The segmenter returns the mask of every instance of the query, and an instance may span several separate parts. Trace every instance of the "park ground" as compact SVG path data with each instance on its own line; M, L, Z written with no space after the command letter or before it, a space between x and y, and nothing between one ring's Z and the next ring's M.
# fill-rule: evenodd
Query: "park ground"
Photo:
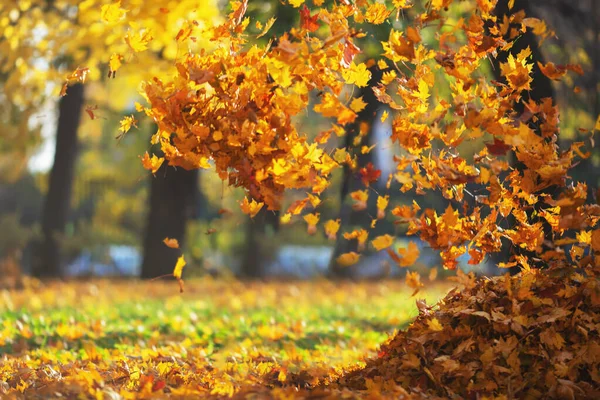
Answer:
M416 299L424 298L432 305L452 287L451 283L431 283L417 295L401 281L357 282L306 281L294 282L248 282L199 279L186 281L183 294L175 281L157 281L151 282L102 280L52 283L26 282L25 290L0 292L0 395L15 398L95 398L99 399L228 396L249 393L278 397L290 395L295 391L325 384L344 372L365 366L364 359L377 356L378 347L395 331L406 327L417 315Z

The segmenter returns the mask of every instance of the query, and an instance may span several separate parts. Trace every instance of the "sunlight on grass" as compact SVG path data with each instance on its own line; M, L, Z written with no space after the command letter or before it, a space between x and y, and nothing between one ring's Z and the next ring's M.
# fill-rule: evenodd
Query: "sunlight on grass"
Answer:
M4 291L0 297L0 352L5 355L0 371L0 380L7 382L1 390L44 396L60 391L63 395L117 393L126 398L159 393L233 395L242 387L277 382L283 385L301 382L311 386L346 369L364 365L362 359L375 355L376 349L395 330L405 326L418 314L411 289L396 281L372 283L328 282L250 283L203 280L186 282L186 292L180 295L176 282L116 282L102 281L52 284L19 292ZM423 291L415 298L426 298L431 305L444 294L450 286L439 283Z

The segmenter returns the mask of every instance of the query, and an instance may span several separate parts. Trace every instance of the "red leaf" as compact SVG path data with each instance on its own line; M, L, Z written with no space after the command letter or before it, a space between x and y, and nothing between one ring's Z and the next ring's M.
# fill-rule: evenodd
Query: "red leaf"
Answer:
M315 32L319 28L318 19L318 14L311 17L309 8L304 4L302 9L299 10L301 19L301 28L309 31L310 32Z
M374 168L373 164L370 161L367 165L359 170L359 173L361 180L365 186L369 186L373 182L377 181L381 175L381 171Z
M162 389L166 386L166 382L163 380L159 380L155 382L154 383L152 389L153 392L158 391Z
M346 38L344 47L343 60L342 58L341 65L345 68L349 68L351 63L353 60L355 55L361 52L361 50L348 38Z
M492 144L488 143L486 143L486 145L490 153L490 154L498 156L505 155L511 148L511 146L507 145L502 141L496 138L494 138L494 142Z

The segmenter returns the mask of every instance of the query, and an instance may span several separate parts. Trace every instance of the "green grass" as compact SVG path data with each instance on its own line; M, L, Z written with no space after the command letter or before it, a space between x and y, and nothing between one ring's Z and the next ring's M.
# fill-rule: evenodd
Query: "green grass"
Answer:
M0 367L0 381L6 381L0 392L46 397L60 393L64 396L105 397L115 391L125 398L168 395L229 395L258 386L269 387L276 383L284 386L315 385L346 370L362 366L364 358L376 355L377 348L394 330L405 327L417 314L414 298L426 298L432 304L447 291L448 285L436 284L413 298L411 289L396 281L355 283L316 282L256 283L199 280L186 282L186 291L181 295L175 282L116 282L104 281L52 284L19 292L5 292L0 295L0 354L6 355Z

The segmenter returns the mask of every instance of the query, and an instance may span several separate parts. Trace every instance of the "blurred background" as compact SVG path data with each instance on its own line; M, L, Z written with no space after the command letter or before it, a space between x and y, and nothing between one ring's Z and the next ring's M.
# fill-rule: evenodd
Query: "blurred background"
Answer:
M399 269L384 251L365 250L358 264L340 268L334 261L337 255L357 249L356 240L329 240L322 229L308 236L306 222L299 216L284 225L278 213L264 210L251 220L238 209L244 191L227 187L212 170L190 171L163 166L153 176L141 166L140 155L159 152L149 144L156 127L135 109L135 102L143 103L138 82L157 76L168 76L173 70L173 60L182 50L173 39L191 18L205 24L216 22L227 16L228 4L213 0L198 8L196 1L122 1L128 19L140 22L138 27L120 21L105 23L102 14L103 1L4 1L0 8L0 278L1 286L17 286L23 274L41 278L105 276L152 278L171 273L181 251L187 257L186 276L209 275L255 278L366 277L404 276L406 268ZM561 110L560 144L590 140L590 132L600 111L600 65L599 52L600 0L516 0L512 12L524 9L528 16L542 19L555 34L542 39L526 33L519 40L519 46L532 48L533 61L582 65L583 76L569 74L563 82L552 82L535 68L532 98L552 97ZM340 219L340 233L368 227L376 212L376 194L389 195L389 208L416 200L421 207L433 207L442 212L449 203L442 195L419 195L402 184L403 171L397 171L393 158L401 150L389 140L392 117L381 123L383 110L368 87L347 92L346 96L362 96L368 105L342 139L333 135L324 145L331 150L352 144L360 166L372 164L383 173L380 182L372 185L367 211L354 211L349 193L364 188L354 172L338 169L318 208L322 221ZM299 10L272 0L249 1L250 33L261 33L254 21L266 22L270 16L278 18L266 36L255 40L264 43L299 23ZM425 270L442 265L436 252L414 237L405 237L405 227L396 224L390 212L371 232L369 240L386 232L397 237L395 247L406 247L411 240L421 249L418 261L407 270ZM356 41L365 60L379 53L381 40L386 40L392 25L359 25L368 35ZM596 151L572 171L573 178L597 189L600 178L600 153ZM330 128L330 122L309 109L296 122L311 139ZM152 29L150 51L133 53L122 38L145 32L137 28ZM66 77L79 67L88 69L86 83L70 85L64 98L57 95ZM478 266L468 266L466 257L460 266L488 274L497 273L491 257ZM138 126L120 136L120 119L135 114ZM107 62L113 54L124 54L123 67L112 75ZM453 19L468 18L469 1L452 8ZM306 193L289 191L283 208L306 197ZM178 238L182 250L170 249L161 242L166 237ZM460 148L466 153L477 151L482 143L470 142ZM362 125L370 130L361 143L353 143ZM507 14L508 0L499 0L498 17ZM492 59L485 73L494 76L496 69ZM402 14L392 27L403 30ZM386 189L386 177L393 173L392 187ZM211 46L197 37L197 48ZM374 146L373 150L363 155L362 146ZM374 83L382 74L373 68Z

